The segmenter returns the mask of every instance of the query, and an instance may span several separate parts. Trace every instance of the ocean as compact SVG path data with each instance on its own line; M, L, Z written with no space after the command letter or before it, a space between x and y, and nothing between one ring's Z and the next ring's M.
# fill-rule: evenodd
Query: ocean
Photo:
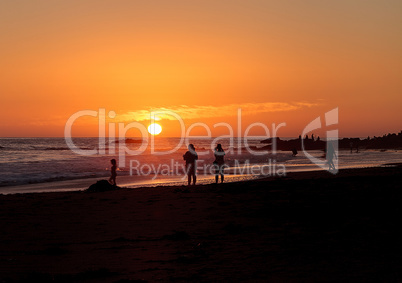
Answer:
M189 141L184 141L179 138L155 138L153 142L148 139L148 145L140 152L142 141L134 139L118 140L105 140L100 143L98 138L74 138L73 142L80 150L97 152L95 154L87 155L78 154L70 149L64 138L0 138L0 194L84 190L90 185L100 179L107 179L110 175L110 160L114 158L118 161L117 182L119 186L132 188L146 186L175 185L185 185L187 181L184 170L183 154L187 151L186 144L189 142L194 144L199 155L197 174L197 183L202 184L215 182L212 168L214 158L212 150L217 142L221 143L226 153L225 160L227 167L225 171L225 181L229 182L259 178L271 175L282 175L288 172L319 170L324 170L308 159L303 152L299 152L294 158L290 152L284 151L262 153L255 149L264 146L261 142L262 138L235 138L231 139L227 138L193 138ZM397 163L402 162L402 150L362 150L358 153L347 150L337 151L338 168L351 168L379 166L388 163ZM324 152L318 150L308 152L325 167ZM250 152L245 149L246 143L255 152Z

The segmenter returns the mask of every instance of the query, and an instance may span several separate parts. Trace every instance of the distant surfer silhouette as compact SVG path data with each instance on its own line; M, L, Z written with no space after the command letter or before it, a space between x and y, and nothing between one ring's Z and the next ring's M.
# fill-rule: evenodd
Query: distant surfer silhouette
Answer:
M332 143L328 143L327 148L326 156L329 167L329 170L334 170L336 169L334 164L333 161L334 158L337 158L335 151L333 147Z

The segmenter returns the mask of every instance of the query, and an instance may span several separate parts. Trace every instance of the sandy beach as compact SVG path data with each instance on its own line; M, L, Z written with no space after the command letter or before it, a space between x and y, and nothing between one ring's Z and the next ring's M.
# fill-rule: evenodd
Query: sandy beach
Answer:
M324 171L289 174L285 177L215 185L123 189L115 191L94 193L76 192L0 195L0 282L16 282L37 279L43 282L116 282L177 281L258 281L282 282L331 281L402 281L402 233L400 213L402 198L400 166L341 170L337 176Z

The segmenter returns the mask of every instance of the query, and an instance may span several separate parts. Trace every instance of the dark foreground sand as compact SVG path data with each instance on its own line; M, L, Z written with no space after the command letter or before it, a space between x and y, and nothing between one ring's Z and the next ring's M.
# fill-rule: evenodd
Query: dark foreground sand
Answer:
M401 167L344 170L335 176L325 172L296 173L284 178L192 187L174 187L130 189L99 193L49 193L0 196L0 282L37 279L41 282L106 282L175 281L314 281L402 281L402 204Z

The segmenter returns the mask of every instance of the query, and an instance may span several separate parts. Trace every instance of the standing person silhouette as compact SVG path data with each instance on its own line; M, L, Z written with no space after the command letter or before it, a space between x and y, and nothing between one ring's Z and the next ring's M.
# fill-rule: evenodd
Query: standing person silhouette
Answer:
M336 169L334 164L333 162L333 158L337 158L335 151L333 147L332 143L329 142L327 146L327 149L326 156L329 167L328 171L329 170L334 170Z
M183 156L183 158L186 162L186 169L188 177L188 185L192 184L191 183L191 179L193 179L193 185L197 184L196 183L196 160L198 160L198 155L195 150L195 148L193 144L189 144L188 146L188 150Z
M114 186L116 186L116 175L117 177L116 168L117 168L116 164L116 160L114 159L113 159L111 161L112 166L111 169L111 175L109 179L109 183Z
M224 157L225 153L221 145L222 144L217 144L217 148L216 146L214 153L215 159L214 163L215 171L215 179L216 183L218 183L219 175L221 176L221 183L225 182L224 181Z

